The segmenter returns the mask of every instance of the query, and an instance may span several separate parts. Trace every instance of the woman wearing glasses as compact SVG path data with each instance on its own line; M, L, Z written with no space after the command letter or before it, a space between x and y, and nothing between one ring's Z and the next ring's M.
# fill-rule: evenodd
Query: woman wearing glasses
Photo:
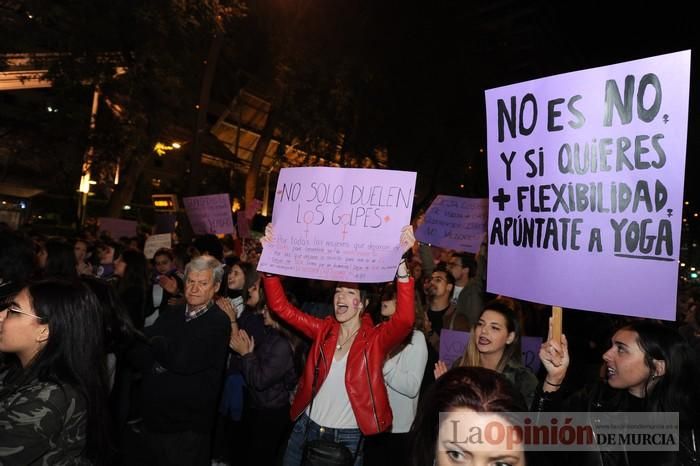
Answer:
M105 428L107 388L102 343L103 329L97 299L84 283L48 280L25 287L0 312L0 352L5 353L5 360L0 372L0 465L62 464L104 464L109 451Z

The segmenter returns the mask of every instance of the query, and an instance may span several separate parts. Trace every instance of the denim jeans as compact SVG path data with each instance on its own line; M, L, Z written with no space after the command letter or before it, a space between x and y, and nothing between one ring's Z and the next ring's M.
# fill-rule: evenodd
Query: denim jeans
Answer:
M359 429L338 429L322 427L315 423L304 413L299 418L294 425L288 442L283 464L285 466L300 466L302 461L305 442L317 439L323 439L337 442L345 446L354 454L359 445L361 437L361 433ZM354 466L362 466L362 450L357 455Z

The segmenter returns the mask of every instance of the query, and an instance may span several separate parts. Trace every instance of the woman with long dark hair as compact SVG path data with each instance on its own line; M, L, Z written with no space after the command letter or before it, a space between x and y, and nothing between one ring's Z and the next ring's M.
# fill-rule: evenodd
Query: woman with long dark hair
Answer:
M0 377L0 463L6 465L107 463L111 450L108 444L107 386L104 355L102 318L97 299L84 283L47 280L30 285L19 292L0 313L0 351L12 355Z
M254 340L258 346L262 346L266 337L266 332L261 312L265 302L260 292L260 276L251 263L238 262L229 269L226 282L221 288L226 290L226 294L218 298L216 304L229 316L232 336L244 331L246 335ZM226 462L232 455L248 447L248 443L244 439L247 434L242 418L247 402L245 398L242 358L240 354L234 351L229 360L228 373L224 388L215 437L214 446L215 457Z
M243 411L243 425L246 435L247 455L236 455L235 464L251 465L266 464L273 465L283 450L283 441L291 424L289 420L290 397L296 385L301 368L295 367L296 353L299 343L298 339L286 325L278 321L266 307L263 289L256 284L249 291L248 306L261 307L265 328L265 338L260 342L249 336L245 330L231 333L230 348L241 356L240 363L241 370L248 394L248 404Z
M109 406L114 428L113 434L118 446L122 446L126 430L128 420L139 417L137 390L140 380L140 374L129 360L132 352L146 344L146 337L134 327L126 310L114 287L110 283L95 277L85 276L81 279L89 286L98 299L103 323L105 355L107 363L108 377L110 390L109 395Z
M145 309L147 302L147 294L149 289L147 263L145 256L140 252L135 250L127 249L122 252L117 258L114 263L114 275L118 277L117 288L119 296L128 312L134 327L143 330L145 321Z
M389 354L383 368L383 372L393 416L391 431L368 437L365 444L365 465L370 466L391 464L400 465L408 464L410 446L408 433L415 416L418 404L420 391L428 358L427 342L423 333L419 329L423 324L423 312L416 312L416 320L413 331L394 349ZM396 312L397 298L397 290L395 284L391 283L382 290L380 313L382 322L389 321Z
M453 366L476 366L491 369L503 374L521 393L527 406L531 405L538 382L536 376L526 367L522 363L522 356L521 341L522 335L520 319L507 300L498 298L487 303L478 317L477 322L472 329L471 336L462 357L456 360ZM435 377L439 376L448 369L441 361L436 364Z
M542 385L538 389L532 408L534 411L599 412L657 412L678 413L680 424L678 452L622 451L602 451L580 456L581 464L600 465L622 465L627 466L652 464L697 465L699 456L697 444L699 423L698 414L697 392L698 367L691 349L679 334L672 329L651 321L639 320L626 325L616 331L612 338L611 346L603 356L606 380L583 388L567 397L566 391L562 390L569 364L568 344L564 334L560 342L551 338L551 322L548 340L541 346L540 357L547 373Z

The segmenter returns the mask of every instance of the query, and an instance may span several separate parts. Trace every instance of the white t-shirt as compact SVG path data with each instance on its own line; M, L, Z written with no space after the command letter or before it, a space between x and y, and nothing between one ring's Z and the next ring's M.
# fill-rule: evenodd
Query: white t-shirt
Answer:
M428 357L427 344L423 333L414 329L411 341L402 351L386 361L383 367L383 373L387 389L390 405L393 415L392 433L404 433L409 432L417 410L420 389Z
M324 427L342 429L357 429L358 427L356 419L352 409L345 384L345 375L348 356L348 351L339 362L333 358L329 372L313 401L313 409L311 413L307 407L307 413L313 422Z

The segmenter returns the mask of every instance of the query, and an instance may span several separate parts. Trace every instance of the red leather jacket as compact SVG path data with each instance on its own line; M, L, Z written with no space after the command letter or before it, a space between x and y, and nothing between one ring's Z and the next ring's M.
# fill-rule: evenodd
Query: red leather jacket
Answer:
M415 318L414 311L414 283L412 278L408 283L398 283L396 312L389 321L374 326L369 315L365 313L362 319L361 328L354 340L349 351L345 377L345 384L352 409L361 432L367 436L386 431L392 425L392 413L389 402L382 370L387 354L411 332ZM312 339L312 346L291 409L292 419L296 419L302 414L311 401L315 367L319 367L316 384L317 391L326 379L335 350L341 325L333 316L320 319L302 312L288 302L278 276L264 277L263 282L269 307L290 325Z

